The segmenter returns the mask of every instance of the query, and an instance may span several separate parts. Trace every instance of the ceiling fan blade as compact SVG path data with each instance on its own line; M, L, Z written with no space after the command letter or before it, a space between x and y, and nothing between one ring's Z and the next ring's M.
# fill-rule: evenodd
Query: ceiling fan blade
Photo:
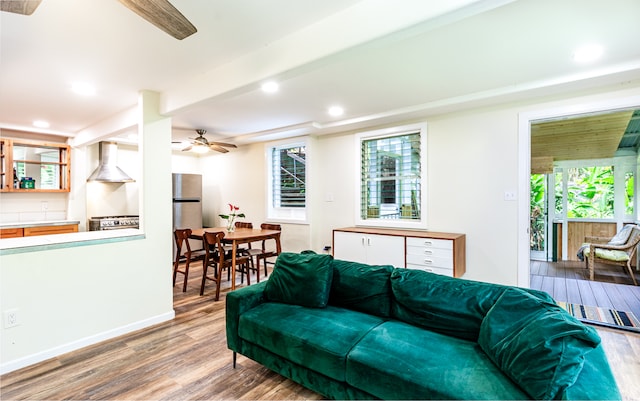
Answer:
M230 151L220 146L213 144L210 143L209 146L210 149L223 153L227 153Z
M36 9L40 4L42 0L0 0L0 10L3 11L26 15L31 15Z
M238 147L234 144L220 142L210 141L209 142L210 145L215 145L223 147L237 148Z
M195 26L167 0L118 0L125 6L170 35L179 40L181 40L197 32Z
M192 149L192 146L190 145L186 147L180 150L184 151L188 151Z

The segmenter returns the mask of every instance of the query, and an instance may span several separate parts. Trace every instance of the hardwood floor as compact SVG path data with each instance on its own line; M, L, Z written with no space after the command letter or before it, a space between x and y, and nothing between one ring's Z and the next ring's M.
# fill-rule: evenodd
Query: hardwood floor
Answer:
M174 289L175 319L158 325L54 358L4 375L0 377L0 399L5 400L112 400L179 400L212 399L269 400L322 399L319 394L312 392L244 357L238 355L238 367L234 370L231 365L231 352L226 348L224 304L229 285L225 282L220 301L214 302L214 292L210 283L203 297L198 295L201 275L193 269L186 294L181 292L181 279ZM597 328L625 401L640 401L640 387L637 382L640 375L640 335L611 329Z

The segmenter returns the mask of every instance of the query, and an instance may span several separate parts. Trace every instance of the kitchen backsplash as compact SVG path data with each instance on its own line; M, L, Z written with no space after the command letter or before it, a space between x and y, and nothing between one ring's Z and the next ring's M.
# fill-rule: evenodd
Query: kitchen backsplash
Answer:
M0 193L0 224L40 221L55 221L67 219L67 194L47 193Z

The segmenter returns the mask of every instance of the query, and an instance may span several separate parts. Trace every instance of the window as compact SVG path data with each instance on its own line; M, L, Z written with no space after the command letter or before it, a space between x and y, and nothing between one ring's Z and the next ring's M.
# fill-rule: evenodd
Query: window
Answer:
M613 166L597 166L591 167L568 168L568 198L567 217L572 218L614 218L614 171Z
M396 227L424 227L425 223L424 173L425 143L426 128L422 125L401 127L364 133L357 136L359 150L360 166L358 178L359 198L357 215L359 225L378 225Z
M301 222L306 221L307 195L307 146L306 142L296 142L267 147L267 165L269 187L268 192L268 218L274 220L297 221Z

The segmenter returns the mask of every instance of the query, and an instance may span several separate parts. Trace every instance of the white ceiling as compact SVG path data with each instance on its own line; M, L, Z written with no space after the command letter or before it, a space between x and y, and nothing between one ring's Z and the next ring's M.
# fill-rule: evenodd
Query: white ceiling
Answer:
M488 1L456 0L175 0L171 2L199 29L197 33L179 42L114 0L45 0L31 17L0 12L0 128L26 130L76 137L89 132L94 140L128 133L127 127L136 122L126 112L136 107L139 90L151 90L161 93L161 112L172 116L175 140L193 136L193 128L207 129L209 140L224 140L240 144L303 134L322 134L470 107L605 85L636 85L640 79L640 0L492 0ZM577 64L571 55L580 44L597 43L604 47L604 57L590 64ZM80 97L69 90L74 81L92 82L98 90L94 97ZM270 78L280 83L279 93L263 94L259 85ZM327 115L328 106L343 105L346 114L338 118ZM50 129L35 129L30 125L37 119L50 121Z

